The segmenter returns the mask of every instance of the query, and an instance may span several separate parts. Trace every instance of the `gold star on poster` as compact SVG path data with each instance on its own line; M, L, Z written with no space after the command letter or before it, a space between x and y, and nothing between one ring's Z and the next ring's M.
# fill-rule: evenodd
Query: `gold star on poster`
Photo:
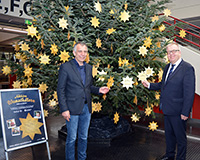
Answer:
M59 18L59 23L58 21L59 27L61 27L64 31L65 27L67 30L67 24L68 26L67 20L64 19L64 16L61 20L61 18Z
M152 110L150 107L147 107L145 110L146 117L147 116L149 116L151 114Z
M150 45L153 43L151 41L153 40L149 37L146 37L146 40L144 40L144 45L146 48L150 48Z
M45 54L41 56L39 60L40 60L40 62L46 65L47 64L49 64L50 59L48 58L50 57Z
M139 121L140 116L139 118L138 116L135 112L135 114L132 114L131 118L133 122L134 120L135 124L138 120Z
M24 51L28 51L30 49L29 45L24 42L25 43L21 44L20 48Z
M167 17L170 16L171 12L169 9L165 9L164 11L164 15Z
M57 54L58 50L57 45L54 44L56 43L52 44L51 43L51 48L50 49L52 54L55 55Z
M98 10L99 14L102 10L101 5L99 2L99 0L96 4L95 2L95 6L94 6L97 12Z
M140 55L144 56L147 55L147 51L149 50L145 49L147 48L143 46L138 49Z
M113 119L115 124L117 124L117 123L119 120L119 114L117 112L114 114L114 118Z
M153 76L154 70L153 72L153 68L147 67L149 68L145 68L145 73L147 76L148 77Z
M186 36L186 32L182 29L179 33L180 37L183 38Z
M68 59L70 56L69 57L69 52L66 52L65 50L60 52L62 53L59 55L61 61L66 62L64 61L68 61Z
M125 86L128 91L129 87L132 87L132 84L135 83L131 80L133 79L128 77L130 76L125 76L127 77L122 79L124 80L121 82L123 85L124 88Z
M98 39L100 38L96 39L96 45L99 49L100 48L102 44L100 39Z
M138 75L137 77L140 78L137 80L142 81L146 80L147 77L145 72L143 71L141 71Z
M149 127L149 130L153 130L151 131L157 130L158 124L157 126L157 122L153 122L155 121L151 122L150 123L148 127Z
M125 21L123 22L128 21L129 21L129 16L130 18L129 12L124 11L120 13L122 14L119 16L121 19L121 21Z
M32 72L32 68L26 67L28 68L25 68L24 72L25 76L29 77L32 76L33 70Z
M47 91L48 86L42 82L42 84L39 84L39 89L41 93L45 93L43 92Z
M105 32L110 35L111 34L117 30L113 28L109 29Z
M37 28L33 26L33 23L30 27L29 25L27 30L26 31L28 32L28 36L29 35L33 38L34 35L35 37L38 32L36 29Z
M22 137L23 138L27 136L29 136L33 141L35 134L42 134L39 128L44 125L42 124L44 123L38 122L38 119L34 118L29 114L31 113L28 113L26 118L19 118L20 122L21 122L20 129L23 132Z
M97 72L97 68L93 65L92 70L92 76L95 77L96 76L98 71Z
M157 21L159 20L158 16L154 15L154 17L152 17L152 22Z
M160 32L163 32L165 29L165 25L163 23L159 28Z
M100 22L98 21L100 20L95 17L97 16L91 18L93 19L89 21L93 24L91 25L95 27L93 28L99 27Z
M114 81L114 77L109 76L111 77L108 79L107 86L109 89L112 85L113 87Z
M4 72L2 73L6 75L10 74L11 70L11 68L7 65L5 66L4 66L2 70Z
M53 99L49 101L49 106L52 107L56 106L57 104L57 102Z
M14 89L20 88L21 86L21 82L17 80L18 81L14 81L12 85Z

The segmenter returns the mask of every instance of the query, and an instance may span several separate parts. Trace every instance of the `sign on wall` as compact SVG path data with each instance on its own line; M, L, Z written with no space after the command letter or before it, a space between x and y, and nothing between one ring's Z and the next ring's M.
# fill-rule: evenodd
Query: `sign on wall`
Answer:
M33 19L28 15L28 11L30 10L30 0L0 0L0 13L6 15L13 16L26 19Z

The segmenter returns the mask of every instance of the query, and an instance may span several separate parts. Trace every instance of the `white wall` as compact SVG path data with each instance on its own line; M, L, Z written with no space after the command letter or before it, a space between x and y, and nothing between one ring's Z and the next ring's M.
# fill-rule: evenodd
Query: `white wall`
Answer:
M196 92L199 96L200 94L200 52L198 51L192 50L186 47L181 46L181 50L182 56L183 59L188 62L194 67L196 76Z

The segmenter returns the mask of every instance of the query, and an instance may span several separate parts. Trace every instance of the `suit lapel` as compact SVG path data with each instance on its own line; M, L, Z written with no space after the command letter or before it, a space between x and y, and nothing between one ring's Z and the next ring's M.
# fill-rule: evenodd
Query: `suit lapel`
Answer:
M86 62L85 68L86 66L86 79L85 86L89 85L87 84L90 83L90 76L91 72L90 74L90 68L88 64Z
M178 66L171 74L169 78L169 80L173 78L175 76L173 75L177 75L176 74L181 68L183 64L183 59Z
M73 61L72 59L70 62L70 63L72 67L72 68L74 71L74 72L77 76L82 85L84 86L82 80L82 79L76 65Z

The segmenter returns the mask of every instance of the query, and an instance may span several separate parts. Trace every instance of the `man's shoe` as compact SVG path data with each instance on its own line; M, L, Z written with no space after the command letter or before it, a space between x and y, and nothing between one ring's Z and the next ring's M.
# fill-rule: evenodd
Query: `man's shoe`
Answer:
M174 160L174 157L168 157L164 155L164 156L158 158L155 160Z

